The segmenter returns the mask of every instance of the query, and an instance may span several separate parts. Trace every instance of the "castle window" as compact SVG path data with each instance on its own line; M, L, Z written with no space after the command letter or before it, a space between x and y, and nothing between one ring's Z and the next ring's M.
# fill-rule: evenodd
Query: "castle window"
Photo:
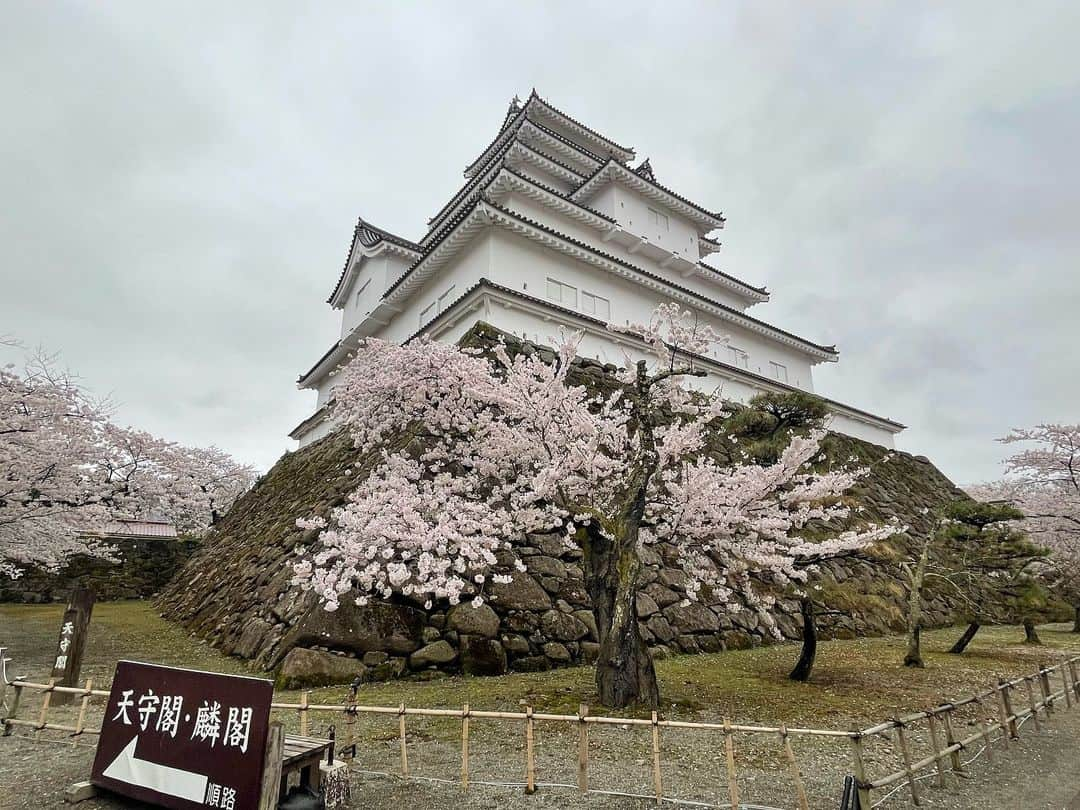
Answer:
M547 297L552 301L573 309L577 309L577 288L573 286L565 284L551 278L547 278Z
M370 276L359 288L356 293L355 300L355 305L358 310L359 308L362 295L369 285L371 280Z
M649 221L664 230L669 230L669 219L667 215L652 208L649 208Z
M741 349L733 346L726 346L729 354L729 362L733 365L746 369L748 369L748 353Z
M788 382L788 375L786 366L775 362L770 362L772 373L775 379L785 383Z
M419 325L421 328L437 314L437 303L434 302L422 310L419 317Z
M606 321L610 318L610 303L608 299L582 290L581 297L581 311L584 313Z
M439 313L445 311L452 301L452 298L456 285L452 285L449 289L439 297L437 303Z

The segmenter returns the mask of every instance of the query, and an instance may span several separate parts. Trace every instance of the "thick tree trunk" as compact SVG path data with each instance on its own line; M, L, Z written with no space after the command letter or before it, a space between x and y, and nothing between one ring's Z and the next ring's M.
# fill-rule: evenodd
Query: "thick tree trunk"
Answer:
M925 666L921 653L921 622L922 618L921 601L921 591L925 577L929 556L930 542L928 538L922 549L914 570L912 574L907 627L908 635L908 643L905 657L903 662L905 666L921 668Z
M978 622L971 622L960 637L949 650L948 652L954 654L962 654L968 645L977 633L981 626Z
M659 702L659 691L651 655L640 633L636 608L636 598L642 565L636 550L636 537L634 544L609 539L590 529L585 547L585 583L592 603L600 637L600 649L595 672L597 689L601 705L619 709L636 703L655 709Z
M1041 645L1042 643L1037 633L1034 620L1026 617L1023 621L1023 626L1025 633L1025 639L1024 643L1034 645Z
M800 610L803 622L802 645L799 659L796 665L789 675L789 679L801 682L806 682L810 679L815 661L817 644L817 629L813 604L810 598L805 597L800 600Z
M1076 606L1074 616L1074 625L1072 631L1074 633L1080 633L1080 606Z

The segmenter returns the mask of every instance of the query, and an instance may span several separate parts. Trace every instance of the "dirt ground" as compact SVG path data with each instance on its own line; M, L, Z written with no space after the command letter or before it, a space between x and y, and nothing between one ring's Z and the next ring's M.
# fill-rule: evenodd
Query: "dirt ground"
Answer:
M927 670L901 668L903 639L889 638L827 642L820 647L818 668L810 685L786 680L796 650L786 645L704 656L688 656L657 662L666 719L777 723L836 729L861 727L983 688L999 676L1013 677L1080 651L1080 638L1063 626L1040 627L1045 647L1024 646L1018 628L986 628L963 657L944 653L958 630L934 630L925 636ZM656 806L652 799L598 794L581 795L576 788L576 724L536 724L537 794L524 797L521 786L484 786L485 781L512 781L523 777L524 734L512 724L473 720L471 732L471 788L465 796L456 782L408 780L368 772L396 773L400 763L396 716L362 714L355 725L344 725L340 712L311 713L311 733L320 734L335 723L340 741L356 740L359 754L353 766L354 808L440 807L522 809ZM995 742L993 762L981 756L968 766L970 777L942 791L923 779L923 806L934 808L1067 808L1080 791L1080 708L1059 713L1037 733L1030 722L1021 729L1021 740L1006 752ZM402 700L413 706L516 710L525 702L544 712L571 713L593 697L591 672L583 668L491 678L453 677L364 685L360 705L396 705ZM96 607L84 675L107 689L116 660L130 658L216 671L253 674L241 660L225 658L157 617L146 603L110 603ZM87 778L93 753L91 735L73 743L59 734L23 730L0 741L0 808L60 808L65 786ZM729 805L722 734L710 732L662 729L664 795L707 805ZM643 726L590 726L590 787L649 796L652 791L650 729ZM745 807L795 808L795 787L778 738L771 735L736 735L739 792ZM0 608L0 645L9 646L19 674L41 679L54 642L60 607ZM457 780L460 769L460 720L408 717L408 748L411 774L428 779ZM851 759L847 739L793 737L792 741L812 808L836 808ZM900 769L894 742L883 737L870 740L865 757L871 778ZM963 737L993 713L974 705L956 718ZM907 787L890 794L874 793L882 809L910 806ZM340 687L314 691L311 703L341 704L345 694ZM908 736L917 760L930 751L925 731L913 727ZM99 799L81 805L87 809L136 806L117 799ZM25 698L20 717L35 717L41 696ZM70 722L70 708L50 711L52 722ZM275 713L295 732L295 711ZM103 707L96 700L87 722L99 720ZM297 693L280 693L278 699L295 703ZM965 760L976 754L978 746L962 753Z

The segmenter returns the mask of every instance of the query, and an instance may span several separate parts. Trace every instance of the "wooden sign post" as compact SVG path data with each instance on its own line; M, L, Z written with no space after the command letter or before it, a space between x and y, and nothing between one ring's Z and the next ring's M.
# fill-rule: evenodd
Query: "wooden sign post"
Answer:
M58 643L52 665L52 671L50 677L58 686L73 687L77 686L86 643L88 628L94 603L94 596L91 590L81 585L76 585L71 595L61 623ZM70 693L56 692L52 694L52 705L64 705L74 700L74 696Z

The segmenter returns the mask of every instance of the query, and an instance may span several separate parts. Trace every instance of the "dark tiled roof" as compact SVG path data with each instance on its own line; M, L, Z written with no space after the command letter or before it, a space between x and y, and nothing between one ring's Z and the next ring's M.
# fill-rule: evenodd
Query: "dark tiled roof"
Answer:
M800 343L828 354L837 354L836 347L818 344L756 318L672 281L583 242L554 230L540 223L490 202L486 203L504 214L610 261L668 286L683 293L740 318L786 336Z
M563 193L532 178L522 174L505 165L502 170L555 196L593 215L613 224L618 224L615 219L597 210L576 201L572 200Z
M644 276L650 278L684 294L750 322L783 335L802 344L827 354L838 354L834 346L824 346L813 342L760 320L695 291L649 271L526 217L504 208L482 197L458 214L440 233L438 237L427 249L428 254L471 213L483 202L506 216L563 240L573 245ZM406 270L383 295L383 300L399 286L426 257L426 253Z
M535 99L542 104L557 114L565 118L577 126L619 150L624 152L633 153L633 148L623 146L585 125L576 119L555 107L541 97L534 88L530 95L530 100Z
M594 161L600 163L605 162L606 158L596 154L562 135L558 133L526 115L526 119L530 124L551 137L569 146Z
M584 321L603 328L607 328L607 323L592 316L584 314L491 281L482 277L478 282L468 289L441 313L404 341L406 343L427 332L453 310L453 306L477 290L483 288L488 288ZM806 392L794 386L756 373L720 360L695 353L683 352L695 359L717 365L744 377L792 392ZM879 421L887 423L901 429L905 427L902 423L814 394L827 403ZM634 335L627 333L619 333L620 338L636 339Z
M759 287L752 285L725 272L699 261L697 267L711 273L722 277L738 285L748 289L753 290L764 295L769 294L766 286Z

